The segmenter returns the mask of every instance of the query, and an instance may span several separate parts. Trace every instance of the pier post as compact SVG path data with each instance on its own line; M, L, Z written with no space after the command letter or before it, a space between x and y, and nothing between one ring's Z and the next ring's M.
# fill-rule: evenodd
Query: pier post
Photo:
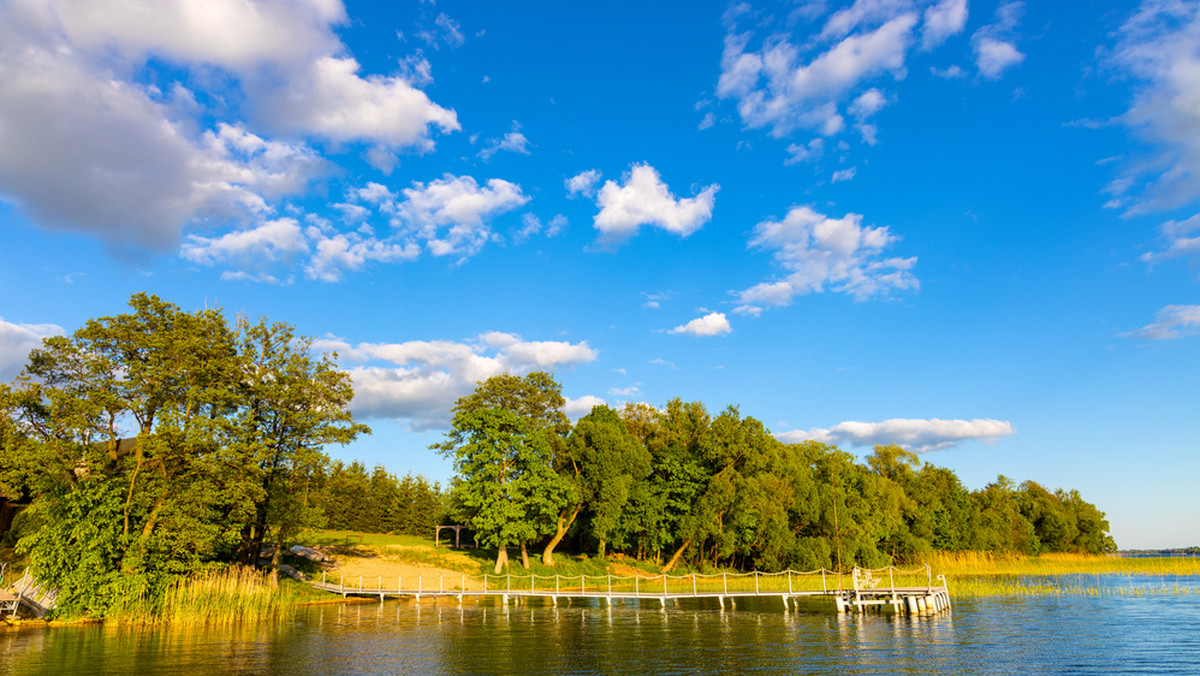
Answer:
M782 600L785 611L789 609L788 598L786 595L781 595L781 600Z
M639 586L639 582L640 576L636 574L634 575L635 581L635 597L640 596Z
M695 596L697 595L696 574L694 573L692 574L693 590L693 595Z
M717 599L718 597L719 604L722 610L724 609L724 596L718 595Z
M663 593L664 601L667 594L667 575L664 573L662 577L663 579Z
M385 599L382 591L382 577L378 575L377 584L377 591L381 602Z
M838 613L846 612L846 604L841 594L835 595L835 605Z
M610 573L607 577L607 584L609 600L609 604L611 607L612 583L612 577Z
M756 569L754 572L755 580L755 594L759 596L759 573Z
M344 575L339 575L339 590L344 598L345 598Z
M790 567L787 571L788 587L789 594L793 593L791 572Z
M728 594L727 575L725 571L722 571L723 585L723 591L726 596Z
M905 600L908 611L910 615L914 615L918 614L919 610L916 597L908 596Z

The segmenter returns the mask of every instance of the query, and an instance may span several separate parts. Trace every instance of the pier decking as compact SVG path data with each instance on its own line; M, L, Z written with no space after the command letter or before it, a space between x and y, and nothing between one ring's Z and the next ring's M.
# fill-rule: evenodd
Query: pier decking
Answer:
M464 597L497 597L504 603L532 598L542 598L557 606L559 600L585 599L611 604L615 601L657 602L660 606L686 599L714 599L722 609L728 600L732 608L742 598L778 598L786 610L805 598L831 598L838 612L862 611L873 608L911 614L937 613L950 608L950 599L944 576L933 577L929 566L906 570L893 567L872 570L856 568L849 574L823 570L803 572L788 570L776 573L753 572L740 574L629 576L593 576L485 575L481 578L464 575L456 577L422 575L396 578L394 587L381 577L373 580L339 578L336 582L325 577L311 583L318 588L347 597L412 597L451 598L461 603Z

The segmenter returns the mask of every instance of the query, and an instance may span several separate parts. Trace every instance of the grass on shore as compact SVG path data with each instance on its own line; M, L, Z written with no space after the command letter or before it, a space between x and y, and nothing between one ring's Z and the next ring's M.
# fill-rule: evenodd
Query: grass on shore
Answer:
M271 585L269 573L241 566L229 566L195 574L178 580L167 589L160 599L134 594L123 598L119 604L109 609L106 620L127 624L169 624L174 626L221 625L277 619L304 602L324 599L327 595L304 583L281 577L277 585Z
M1195 584L1181 584L1180 576L1200 576L1200 557L1129 557L1060 553L1045 554L1035 557L1010 553L976 552L933 552L924 558L935 574L944 575L953 595L967 597L1009 596L1108 595L1194 595L1200 593Z

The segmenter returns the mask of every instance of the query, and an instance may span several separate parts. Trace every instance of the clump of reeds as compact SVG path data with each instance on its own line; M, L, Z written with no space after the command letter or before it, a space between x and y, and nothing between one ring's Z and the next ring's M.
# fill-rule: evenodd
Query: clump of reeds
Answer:
M132 591L123 595L105 614L106 620L136 624L205 625L226 625L242 622L253 622L278 618L306 598L289 584L272 584L270 574L246 567L230 566L200 572L180 578L155 595L146 590Z
M284 587L271 583L269 574L245 567L233 566L227 568L198 574L181 580L167 590L164 595L159 616L162 621L171 624L229 624L241 621L253 621L274 618L291 605L291 599Z

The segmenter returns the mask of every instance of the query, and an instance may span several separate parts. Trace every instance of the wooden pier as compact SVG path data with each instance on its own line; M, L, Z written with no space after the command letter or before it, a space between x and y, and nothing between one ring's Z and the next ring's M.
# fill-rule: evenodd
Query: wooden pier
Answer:
M615 601L657 602L660 607L686 599L714 599L720 608L735 607L737 600L747 598L778 598L784 610L797 606L802 598L831 598L838 612L865 611L869 609L890 610L898 614L934 614L950 609L950 595L943 575L933 577L929 566L907 570L893 567L872 570L855 568L849 575L823 569L805 572L788 570L776 573L757 572L683 575L587 576L485 575L481 578L469 576L408 576L385 581L382 577L371 580L360 577L350 580L340 577L335 582L323 575L321 581L311 581L317 588L346 597L411 598L454 599L461 604L464 597L496 597L504 603L539 597L556 606L560 600L594 600L611 605Z
M7 613L10 617L15 618L22 607L36 617L44 617L46 613L56 607L57 597L57 590L45 588L26 570L23 577L7 589L0 590L0 617Z

